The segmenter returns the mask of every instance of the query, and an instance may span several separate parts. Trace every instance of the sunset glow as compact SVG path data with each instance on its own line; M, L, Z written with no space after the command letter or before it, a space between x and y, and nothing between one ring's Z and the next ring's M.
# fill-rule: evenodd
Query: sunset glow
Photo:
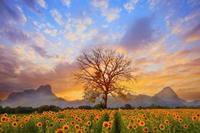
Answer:
M135 94L140 94L153 95L165 87L169 86L182 98L186 100L200 100L200 0L102 0L0 0L0 95L0 99L2 99L12 92L17 92L29 89L32 89L44 84L51 84L54 94L67 100L73 100L82 99L84 89L81 83L74 78L74 73L77 72L77 64L76 59L82 51L86 51L95 47L101 47L115 50L129 57L133 62L134 74L137 80L132 83L126 83L128 88Z

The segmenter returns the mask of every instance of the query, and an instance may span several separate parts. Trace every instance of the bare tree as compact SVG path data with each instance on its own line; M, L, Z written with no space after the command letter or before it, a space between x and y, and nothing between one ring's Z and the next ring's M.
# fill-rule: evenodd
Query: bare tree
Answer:
M117 51L111 50L99 49L95 48L88 52L82 52L82 53L77 60L80 71L80 72L76 74L76 76L85 86L84 96L85 98L90 100L94 100L98 97L102 97L104 107L107 108L108 95L110 94L114 96L125 96L125 93L127 89L123 86L119 84L121 80L122 81L128 81L132 80L133 76L132 75L131 60L129 59L125 56L116 52Z

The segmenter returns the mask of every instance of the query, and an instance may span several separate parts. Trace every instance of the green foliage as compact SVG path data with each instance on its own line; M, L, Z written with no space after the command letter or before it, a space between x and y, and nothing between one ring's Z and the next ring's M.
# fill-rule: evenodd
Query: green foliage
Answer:
M87 105L83 106L80 106L77 108L82 109L92 109L92 107Z
M105 106L101 103L99 104L97 104L92 108L97 109L103 109L104 107Z
M114 116L114 121L112 127L111 133L127 133L126 127L125 127L121 117L121 114L118 112L116 112Z
M124 108L127 109L131 109L133 107L129 104L125 104Z
M109 121L109 115L107 112L98 122L95 126L94 131L94 133L102 133L102 126L104 121Z
M43 105L45 106L41 106L37 108L27 107L19 107L21 106L14 108L8 107L4 107L4 108L0 106L0 114L6 113L11 114L29 114L35 112L41 113L45 111L52 111L57 112L61 110L62 109L58 107L53 105Z

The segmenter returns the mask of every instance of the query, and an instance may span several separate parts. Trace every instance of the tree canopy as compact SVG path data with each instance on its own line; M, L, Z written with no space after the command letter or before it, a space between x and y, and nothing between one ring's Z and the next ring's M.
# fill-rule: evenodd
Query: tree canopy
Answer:
M76 74L76 76L84 85L84 98L94 102L97 97L98 97L102 98L104 107L106 108L107 106L108 95L119 96L125 96L125 93L127 89L123 86L119 84L121 80L122 81L129 81L133 79L131 61L129 58L122 54L118 53L114 50L106 49L95 48L90 51L80 53L82 54L78 57L77 61L79 68L80 72Z

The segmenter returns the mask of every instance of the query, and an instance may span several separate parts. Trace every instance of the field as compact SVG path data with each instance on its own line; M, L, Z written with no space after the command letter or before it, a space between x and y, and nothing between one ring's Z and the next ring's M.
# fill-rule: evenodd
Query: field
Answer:
M117 132L126 133L147 132L170 133L200 133L200 109L161 109L131 110L85 110L75 109L73 110L66 110L58 112L44 112L40 114L36 113L28 114L4 114L0 115L1 120L0 125L0 132L3 133L65 133L71 133L75 132L80 133L102 133L119 133Z

